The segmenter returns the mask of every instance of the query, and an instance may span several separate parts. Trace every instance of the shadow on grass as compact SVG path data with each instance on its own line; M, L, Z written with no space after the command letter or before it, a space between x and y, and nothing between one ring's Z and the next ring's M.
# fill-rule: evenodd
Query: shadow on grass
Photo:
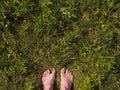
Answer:
M55 81L54 85L54 89L52 90L59 90L58 85L57 87L57 82Z
M74 90L74 82L71 88L71 90Z

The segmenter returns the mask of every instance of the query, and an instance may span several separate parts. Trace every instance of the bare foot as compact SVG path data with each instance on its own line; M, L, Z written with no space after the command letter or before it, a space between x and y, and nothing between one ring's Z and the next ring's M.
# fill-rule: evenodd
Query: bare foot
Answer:
M43 74L42 78L42 82L44 90L53 90L53 88L55 77L55 72L56 72L54 68L53 68L51 72L49 71L51 70L46 70Z
M62 68L61 71L61 87L60 85L61 90L70 90L72 86L73 80L73 76L71 72L67 69L65 71L65 68Z

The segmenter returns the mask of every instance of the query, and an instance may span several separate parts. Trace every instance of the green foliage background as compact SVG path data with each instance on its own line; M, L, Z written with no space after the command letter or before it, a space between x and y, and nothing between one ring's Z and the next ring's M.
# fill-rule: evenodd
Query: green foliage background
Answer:
M42 90L41 78L42 74L46 69L54 67L57 69L56 85L55 90L58 90L59 88L60 77L59 72L62 67L68 68L73 72L74 76L74 90L120 90L120 0L0 0L0 90Z

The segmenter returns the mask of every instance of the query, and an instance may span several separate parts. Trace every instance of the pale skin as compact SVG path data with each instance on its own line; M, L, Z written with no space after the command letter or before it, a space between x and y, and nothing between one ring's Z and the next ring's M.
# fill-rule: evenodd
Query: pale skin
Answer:
M73 82L73 75L72 74L68 69L62 68L61 71L60 75L61 75L60 89L61 90L71 90L71 89ZM44 72L42 78L43 89L46 90L53 90L54 83L56 71L54 67L51 71L49 69Z

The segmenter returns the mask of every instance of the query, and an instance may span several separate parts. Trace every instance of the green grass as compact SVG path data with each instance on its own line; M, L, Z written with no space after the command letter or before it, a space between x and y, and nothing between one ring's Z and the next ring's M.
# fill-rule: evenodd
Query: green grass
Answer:
M74 90L120 90L120 76L119 78L120 70L120 51L120 1L118 0L50 0L1 0L0 3L0 90L42 90L41 76L46 69L50 69L53 67L55 67L57 71L55 90L58 90L60 86L60 69L63 67L69 68L73 72L74 76Z

